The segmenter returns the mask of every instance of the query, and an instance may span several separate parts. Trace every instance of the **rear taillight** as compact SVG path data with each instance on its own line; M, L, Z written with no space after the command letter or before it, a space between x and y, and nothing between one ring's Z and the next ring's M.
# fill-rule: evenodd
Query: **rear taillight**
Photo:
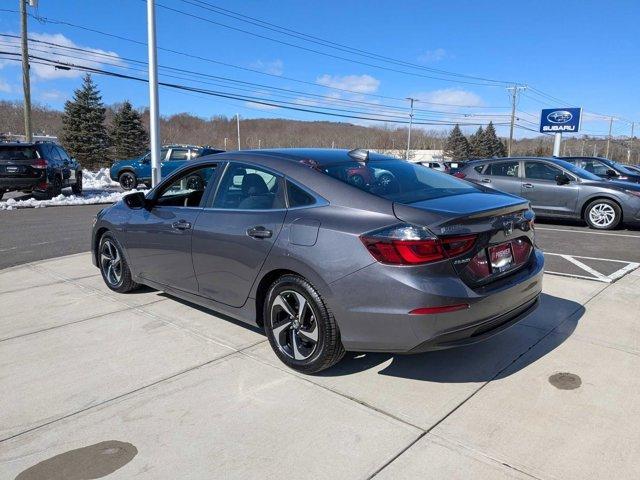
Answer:
M434 235L424 227L407 224L402 224L361 235L360 239L371 254L376 260L382 263L398 265L416 265L434 262L461 255L469 251L473 246L476 240L476 235L455 236L439 238Z
M43 159L35 159L31 165L32 168L39 169L46 169L48 165L48 164L47 160Z
M458 178L462 179L466 178L466 174L465 174L462 172L456 172L452 175Z

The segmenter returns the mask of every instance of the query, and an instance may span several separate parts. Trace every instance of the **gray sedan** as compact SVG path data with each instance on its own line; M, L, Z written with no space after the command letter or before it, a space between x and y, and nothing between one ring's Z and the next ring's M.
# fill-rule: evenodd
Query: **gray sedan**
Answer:
M583 219L591 228L607 230L615 228L620 222L632 225L640 225L640 185L621 181L605 180L569 162L555 158L535 158L508 158L480 160L468 162L463 169L456 173L457 177L523 197L531 202L531 206L538 216L558 218Z
M276 355L289 367L311 374L336 364L347 350L366 351L415 352L452 347L480 341L518 322L536 308L542 285L543 255L534 245L533 213L521 198L472 184L416 164L363 151L301 149L297 150L266 150L225 153L190 162L167 178L145 196L141 191L98 213L93 230L93 260L110 290L125 293L145 284L251 324L263 327ZM356 169L363 181L353 181Z

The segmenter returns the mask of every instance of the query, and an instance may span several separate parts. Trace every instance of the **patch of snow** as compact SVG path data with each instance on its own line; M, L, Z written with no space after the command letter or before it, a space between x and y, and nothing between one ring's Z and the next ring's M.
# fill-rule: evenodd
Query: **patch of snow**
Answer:
M112 188L119 188L119 183L112 180L109 175L109 168L102 168L96 172L83 170L83 188L89 190L102 190Z
M83 170L83 191L81 196L61 194L49 200L39 200L32 197L27 197L9 198L4 201L0 201L0 210L12 210L24 208L42 208L52 206L87 205L92 204L112 204L120 200L127 194L133 192L123 192L117 182L113 182L110 178L108 169L104 168L94 172Z

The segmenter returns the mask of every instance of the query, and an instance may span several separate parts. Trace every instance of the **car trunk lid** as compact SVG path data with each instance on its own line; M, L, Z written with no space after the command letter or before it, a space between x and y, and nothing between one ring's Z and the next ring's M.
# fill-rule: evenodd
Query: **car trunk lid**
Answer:
M448 260L467 285L474 286L488 283L516 271L528 262L534 245L533 212L529 209L528 202L521 198L496 192L474 192L465 194L425 200L408 204L394 203L394 212L397 218L405 222L426 227L437 236L443 239L468 235L476 235L476 241L473 248L464 254Z

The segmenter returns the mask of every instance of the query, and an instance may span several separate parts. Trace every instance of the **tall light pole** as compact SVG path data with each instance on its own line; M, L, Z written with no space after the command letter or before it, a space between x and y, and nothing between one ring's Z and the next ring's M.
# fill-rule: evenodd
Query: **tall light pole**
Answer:
M158 82L157 63L156 30L154 0L147 0L147 16L148 38L149 89L150 101L150 137L152 186L156 186L161 179L160 156L159 106Z
M631 163L631 156L633 147L634 137L634 130L635 122L631 122L631 134L628 151L627 158L628 163Z
M414 102L418 101L417 99L409 97L405 98L410 101L410 112L409 116L410 120L408 129L408 133L407 146L405 157L406 160L409 160L409 155L411 143L411 138L412 124L414 113Z
M508 144L508 157L511 157L512 149L513 136L515 121L515 116L517 101L517 96L519 91L526 89L526 86L519 85L515 85L507 88L511 95L512 105L510 121L510 132Z
M610 116L609 131L607 139L606 150L605 158L609 158L610 146L611 139L612 135L612 129L614 118Z
M237 124L237 138L238 150L242 149L241 148L240 135L240 128L239 115L237 112L236 116Z
M21 39L22 61L23 84L24 100L23 98L24 119L25 141L30 143L33 139L32 134L31 103L29 61L27 23L27 0L19 0L20 5L21 27ZM29 2L30 6L35 4L35 0L30 0Z

